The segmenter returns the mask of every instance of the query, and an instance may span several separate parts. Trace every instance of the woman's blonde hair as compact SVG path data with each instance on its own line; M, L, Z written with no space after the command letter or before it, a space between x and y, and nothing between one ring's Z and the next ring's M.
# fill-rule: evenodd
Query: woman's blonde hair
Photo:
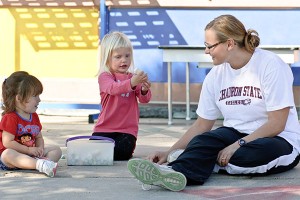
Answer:
M129 48L130 50L131 61L131 65L128 70L129 72L133 73L134 71L133 51L133 48L131 42L127 36L123 33L115 31L110 33L109 33L104 36L100 43L100 65L98 73L99 74L103 72L109 72L110 74L110 69L108 65L108 62L111 56L113 51L119 48Z
M31 75L27 72L23 71L18 71L13 73L6 79L5 79L2 85L2 98L3 102L2 107L3 110L2 115L6 114L7 113L16 111L16 96L19 95L20 100L22 103L27 101L31 96L35 96L40 94L43 92L43 88L42 84L36 77Z
M244 48L249 52L253 53L255 49L260 43L260 39L258 34L255 30L251 29L246 30L244 26L241 21L240 21L235 17L231 15L222 15L209 22L205 28L205 30L211 29L215 31L217 36L218 40L224 42L231 38L235 41L240 48Z

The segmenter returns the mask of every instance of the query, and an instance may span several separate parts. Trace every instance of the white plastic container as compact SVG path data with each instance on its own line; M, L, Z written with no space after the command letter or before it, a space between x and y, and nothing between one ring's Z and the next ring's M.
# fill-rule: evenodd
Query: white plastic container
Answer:
M113 165L114 146L115 144L113 139L105 137L97 136L76 136L66 140L67 152L67 165Z

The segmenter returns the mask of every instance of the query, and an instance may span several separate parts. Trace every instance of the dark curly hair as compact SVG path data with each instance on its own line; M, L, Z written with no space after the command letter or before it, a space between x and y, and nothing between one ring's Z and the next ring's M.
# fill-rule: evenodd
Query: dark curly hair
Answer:
M16 111L16 97L18 94L21 101L22 102L23 102L27 101L30 97L31 96L35 96L40 94L43 92L43 88L42 84L35 76L31 75L27 72L23 71L18 71L13 73L6 79L5 79L2 85L2 98L3 102L2 107L3 110L2 115L6 114L7 113Z

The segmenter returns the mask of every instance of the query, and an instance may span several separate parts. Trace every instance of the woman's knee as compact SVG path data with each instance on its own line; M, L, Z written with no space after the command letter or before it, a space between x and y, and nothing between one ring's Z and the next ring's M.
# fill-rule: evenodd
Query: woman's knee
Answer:
M233 155L230 161L230 163L237 164L244 166L250 166L250 167L258 165L263 165L278 159L278 158L283 156L287 157L290 155L294 154L293 149L293 148L287 141L282 138L277 137L275 138L261 138L253 141L246 144L242 147L237 150Z

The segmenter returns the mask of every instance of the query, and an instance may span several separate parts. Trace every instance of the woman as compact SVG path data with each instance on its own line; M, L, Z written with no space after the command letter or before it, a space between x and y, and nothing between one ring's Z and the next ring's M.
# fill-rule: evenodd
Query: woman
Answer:
M258 34L255 30L246 30L243 24L236 17L229 15L223 15L216 18L205 27L205 52L211 56L215 66L211 70L204 81L197 110L198 118L185 134L166 152L155 152L148 156L148 160L133 159L128 162L128 168L135 177L145 184L158 185L173 191L179 191L185 188L186 184L190 185L195 184L200 185L204 183L213 172L225 171L230 174L266 175L283 172L295 167L299 163L300 141L300 128L292 91L293 76L290 67L285 63L274 53L257 48L260 42ZM177 149L184 149L183 153L174 161L168 164L168 169L160 164L166 163L169 153ZM223 126L214 130L212 128L215 122L220 116L224 117Z

